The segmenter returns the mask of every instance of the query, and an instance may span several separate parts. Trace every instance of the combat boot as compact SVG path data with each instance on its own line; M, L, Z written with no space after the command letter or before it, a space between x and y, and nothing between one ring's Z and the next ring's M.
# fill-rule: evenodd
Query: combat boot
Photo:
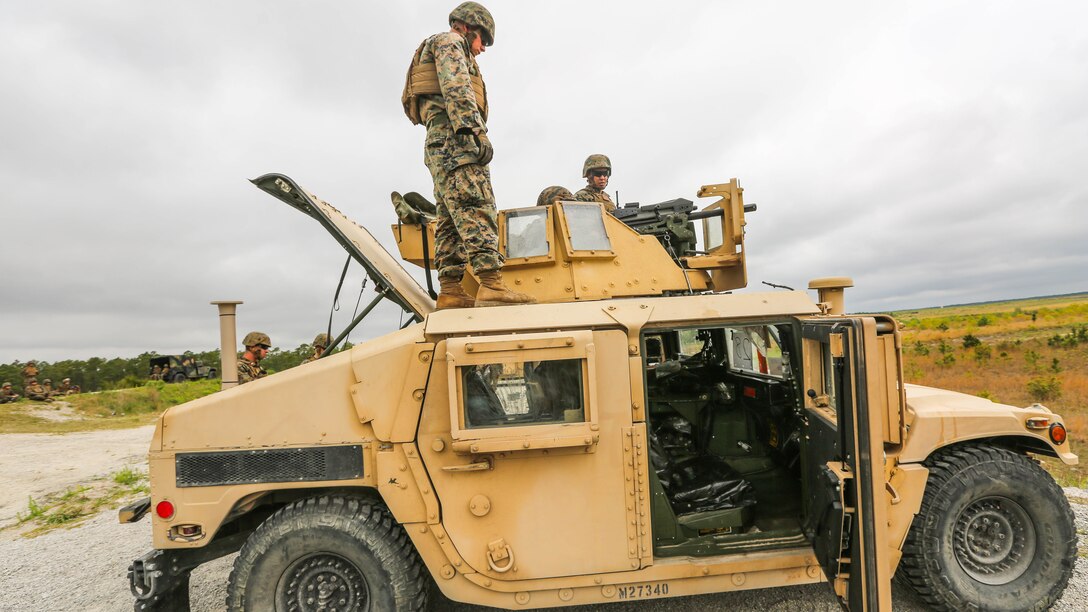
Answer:
M536 299L528 295L511 290L503 282L500 270L479 272L477 275L481 284L477 293L476 306L494 306L535 303Z
M475 304L475 299L464 291L461 283L461 279L446 278L440 277L440 292L437 301L437 310L456 308L472 308Z

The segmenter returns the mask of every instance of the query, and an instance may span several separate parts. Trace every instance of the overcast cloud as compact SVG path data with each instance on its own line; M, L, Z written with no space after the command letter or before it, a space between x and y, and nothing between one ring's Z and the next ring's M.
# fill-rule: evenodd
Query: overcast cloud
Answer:
M491 101L492 171L500 209L532 204L544 185L581 186L581 160L594 151L611 155L621 200L652 203L677 197L693 199L699 186L738 177L758 211L747 218L750 288L766 280L801 288L814 276L850 275L858 286L846 293L850 310L882 310L1088 290L1088 180L1088 5L1082 2L526 2L486 1L497 21L497 44L480 58ZM0 362L205 350L218 345L217 318L211 300L240 299L239 331L265 330L281 348L309 341L325 324L345 254L317 224L246 182L266 172L283 172L369 228L395 254L389 191L432 191L422 159L423 130L406 121L398 102L410 54L424 37L442 30L455 2L252 1L163 3L130 1L5 2L0 10L0 235ZM358 341L396 326L399 309L384 306L351 337ZM349 319L363 279L356 267L341 300L338 323Z

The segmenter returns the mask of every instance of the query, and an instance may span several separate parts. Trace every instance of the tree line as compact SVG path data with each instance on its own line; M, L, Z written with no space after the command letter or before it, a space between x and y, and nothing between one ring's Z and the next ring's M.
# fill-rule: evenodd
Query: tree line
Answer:
M163 354L152 351L129 358L118 357L110 358L93 357L85 360L72 359L55 361L34 360L39 370L38 380L51 379L55 385L67 377L84 392L129 388L143 386L149 379L151 367L150 360ZM311 344L303 344L293 349L273 348L260 364L270 373L286 370L301 364L312 354ZM0 382L10 382L19 390L23 384L22 371L28 361L16 361L0 365ZM220 349L199 352L187 351L182 354L220 371ZM351 347L350 342L341 351Z

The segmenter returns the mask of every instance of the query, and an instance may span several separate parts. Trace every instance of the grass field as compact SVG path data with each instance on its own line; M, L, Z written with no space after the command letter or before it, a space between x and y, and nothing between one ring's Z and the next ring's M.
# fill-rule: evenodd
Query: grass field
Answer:
M60 399L71 405L71 410L63 409L60 401L47 404L23 399L13 403L0 405L0 433L61 433L133 427L153 422L156 417L168 408L218 391L221 383L216 380L201 380L182 383L164 383L160 381L151 381L141 387L68 396Z
M1037 401L1064 417L1075 452L1086 448L1081 441L1088 435L1088 294L896 312L892 313L903 326L905 375L908 382L953 390L984 397L1001 403L1024 407ZM1045 464L1064 486L1088 486L1088 465L1067 466L1056 460L1047 459Z

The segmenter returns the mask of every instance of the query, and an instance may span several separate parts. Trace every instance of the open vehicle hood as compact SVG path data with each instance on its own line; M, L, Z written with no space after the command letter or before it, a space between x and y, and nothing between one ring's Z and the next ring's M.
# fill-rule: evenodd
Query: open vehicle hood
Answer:
M303 189L289 177L281 174L270 173L251 180L257 187L318 221L348 252L359 263L365 268L378 293L397 304L420 321L428 314L435 311L436 303L374 237L367 229L359 225L329 204Z

